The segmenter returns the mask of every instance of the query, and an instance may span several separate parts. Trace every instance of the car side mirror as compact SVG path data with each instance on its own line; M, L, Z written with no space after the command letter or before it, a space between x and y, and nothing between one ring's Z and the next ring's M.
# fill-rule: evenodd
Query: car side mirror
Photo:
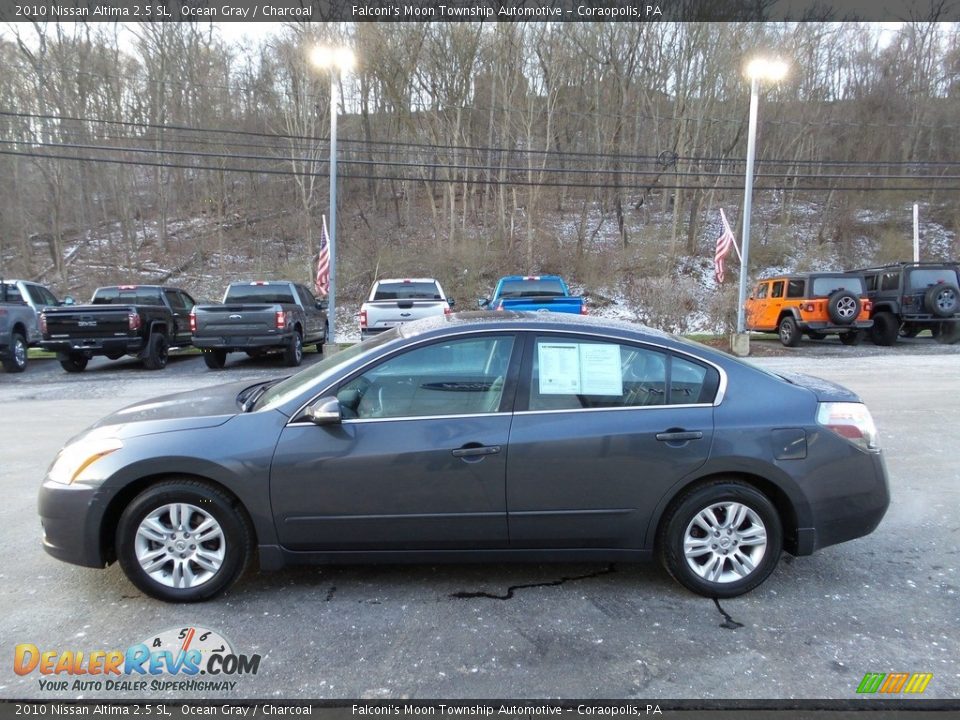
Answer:
M329 305L329 301L325 299L321 300L317 300L315 305L318 310L326 311Z
M452 298L447 298L447 302L450 308L456 307L455 306L455 300Z
M74 305L75 301L73 297L71 296L66 296L63 300L61 304L64 305Z
M336 397L326 396L319 399L309 405L305 408L304 415L309 421L316 425L327 425L340 423L342 419L342 413L339 401Z
M486 307L489 304L490 300L489 298L480 298L477 302L479 307L484 308L482 307Z

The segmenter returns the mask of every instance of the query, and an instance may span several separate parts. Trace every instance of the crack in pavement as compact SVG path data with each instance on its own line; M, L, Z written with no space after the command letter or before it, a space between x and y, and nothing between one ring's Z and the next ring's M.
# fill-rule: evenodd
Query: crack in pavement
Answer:
M518 590L541 587L552 587L562 585L568 582L595 578L616 572L615 564L610 564L606 569L583 575L569 577L565 576L556 580L538 583L521 584L508 587L506 594L499 595L482 591L469 592L463 591L449 594L451 598L462 599L485 598L500 600L508 600L513 598L516 591Z
M720 604L718 598L714 597L713 600L718 610L725 619L724 622L719 625L722 628L734 630L741 627L744 627L744 624L734 620L730 614L725 611Z

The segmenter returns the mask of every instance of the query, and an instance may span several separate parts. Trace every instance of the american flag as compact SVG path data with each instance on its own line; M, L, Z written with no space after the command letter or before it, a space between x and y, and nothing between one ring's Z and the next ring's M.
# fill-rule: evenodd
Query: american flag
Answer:
M717 238L715 256L715 275L718 283L722 283L724 279L724 258L729 252L731 247L735 247L735 239L733 233L722 209L720 209L723 231L721 235Z
M326 296L329 292L330 268L329 241L327 230L325 217L323 217L323 223L315 283L315 287L317 294Z

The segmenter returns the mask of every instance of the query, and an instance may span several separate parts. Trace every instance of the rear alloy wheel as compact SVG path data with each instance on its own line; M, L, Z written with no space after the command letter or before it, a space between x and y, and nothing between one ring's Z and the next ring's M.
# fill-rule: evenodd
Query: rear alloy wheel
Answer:
M926 293L924 299L925 305L929 312L937 317L944 318L950 317L956 313L960 307L960 290L954 286L945 284L938 284L929 288Z
M223 369L225 365L227 354L226 350L216 349L203 352L203 358L207 367L211 369Z
M690 590L711 598L733 597L750 591L762 583L776 567L782 548L782 527L776 509L767 497L751 486L735 480L721 480L692 490L685 495L669 510L658 535L658 547L663 564L671 575Z
M89 359L82 354L74 353L67 354L61 353L57 355L61 366L66 372L73 373L79 373L84 371L87 366Z
M799 343L801 339L801 333L792 315L785 315L780 321L778 328L778 333L781 343L787 347L796 347Z
M28 356L27 351L27 344L23 335L18 332L14 332L11 336L8 356L3 359L2 364L6 372L11 373L17 373L22 372L26 369Z
M845 332L839 334L839 338L841 343L847 346L854 346L859 345L863 337L863 333L859 330L854 330Z
M252 532L245 517L231 498L221 491L203 483L183 480L160 483L149 488L134 499L121 515L116 534L117 557L125 574L138 588L151 597L172 602L190 602L208 599L230 586L243 573L252 551Z
M303 353L303 347L302 338L299 332L295 332L284 350L283 357L285 365L289 367L295 367L301 364Z
M168 358L168 343L166 337L159 333L153 333L148 340L147 351L144 360L144 366L150 370L161 370L166 366Z
M895 344L898 338L899 332L899 323L896 317L893 313L886 311L876 312L873 319L874 323L870 331L872 341L877 345L882 346L891 346Z
M860 311L861 307L859 299L851 292L844 290L838 290L830 295L828 302L828 315L833 322L839 325L849 325L854 322Z

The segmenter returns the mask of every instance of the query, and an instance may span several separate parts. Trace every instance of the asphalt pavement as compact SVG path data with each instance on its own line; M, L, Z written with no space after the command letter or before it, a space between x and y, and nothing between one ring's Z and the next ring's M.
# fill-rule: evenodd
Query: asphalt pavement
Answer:
M52 359L32 362L26 374L0 376L0 402L4 414L0 467L3 552L0 567L0 636L0 698L425 698L633 698L644 700L695 698L857 698L856 688L867 672L933 673L923 698L960 698L957 628L960 624L960 470L956 460L957 425L960 420L960 351L943 346L922 354L907 343L890 352L820 357L813 351L755 360L764 367L816 374L854 389L867 402L879 427L891 480L892 506L874 534L803 558L783 557L775 573L753 593L718 604L685 591L657 565L603 564L301 567L270 573L250 572L224 597L198 605L168 605L142 596L116 566L97 571L60 563L42 552L36 506L37 486L63 442L106 413L143 398L246 378L254 380L290 374L278 361L232 356L227 371L208 371L198 356L173 357L167 370L149 373L134 361L92 361L86 373L67 376ZM96 689L85 676L65 676L69 686L60 690L42 689L38 672L20 676L13 671L14 646L27 643L58 652L124 649L168 631L192 627L212 630L227 639L236 653L262 655L257 674L230 675L231 690L211 691Z

